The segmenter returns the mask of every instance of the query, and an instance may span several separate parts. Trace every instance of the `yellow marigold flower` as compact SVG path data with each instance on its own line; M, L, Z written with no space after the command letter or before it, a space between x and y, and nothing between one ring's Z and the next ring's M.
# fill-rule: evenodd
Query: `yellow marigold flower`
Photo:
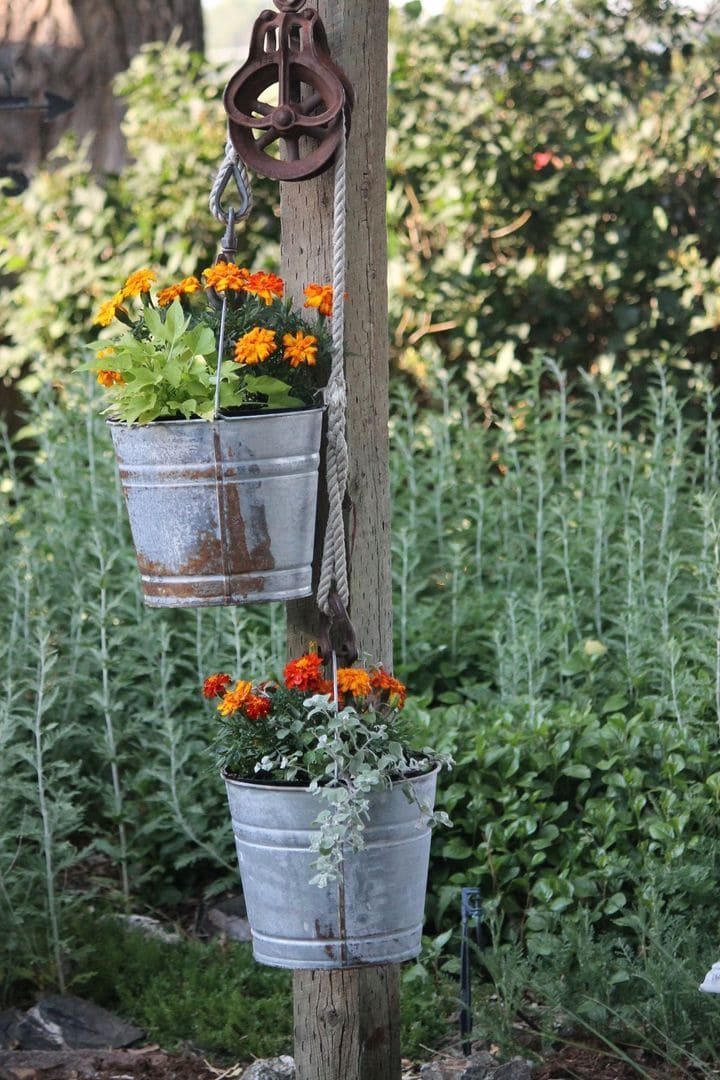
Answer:
M268 306L277 297L282 297L284 289L284 282L279 276L273 273L257 272L249 276L244 286L244 290L248 293L256 295L262 298Z
M249 681L238 681L232 691L226 692L221 702L217 707L222 716L229 716L240 710L252 691L252 683Z
M162 307L169 306L174 300L186 295L190 295L197 292L202 288L198 278L191 276L158 291L156 297L158 305Z
M255 327L239 338L235 346L234 358L236 362L252 365L263 362L277 349L275 331Z
M289 360L292 367L298 367L301 363L305 363L309 366L315 366L317 358L317 338L312 335L304 335L302 331L298 331L295 335L287 334L283 335L284 359Z
M370 694L372 688L370 676L364 669L354 668L342 668L337 671L337 680L338 688L341 692L351 694L355 697L364 697Z
M97 382L104 387L108 388L113 386L115 384L124 384L125 380L120 372L115 370L102 369L97 372Z
M116 315L119 310L123 310L122 305L125 298L122 290L114 295L111 299L102 304L94 320L94 324L98 324L104 326L108 326Z
M102 348L97 351L96 356L97 359L105 359L106 357L115 353L115 348L111 346L107 346L109 347Z
M245 267L239 267L233 263L221 262L202 271L206 286L215 289L218 293L227 290L241 291L251 274Z
M326 285L310 284L304 290L304 294L306 298L304 306L307 308L317 308L321 315L328 317L332 316L333 292L333 287L330 283Z
M143 268L131 274L127 279L122 289L122 293L125 298L133 297L149 292L151 285L155 282L157 275L155 272L147 268Z

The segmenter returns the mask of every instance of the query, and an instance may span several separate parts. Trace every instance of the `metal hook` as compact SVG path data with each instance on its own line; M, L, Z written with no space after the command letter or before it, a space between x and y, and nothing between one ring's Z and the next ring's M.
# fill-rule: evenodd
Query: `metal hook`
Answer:
M233 179L240 199L240 208L234 211L236 221L244 219L250 212L252 200L251 195L242 170L237 162L227 162L225 166L212 193L211 209L215 217L227 225L229 221L229 211L224 209L222 202L222 197L231 179Z

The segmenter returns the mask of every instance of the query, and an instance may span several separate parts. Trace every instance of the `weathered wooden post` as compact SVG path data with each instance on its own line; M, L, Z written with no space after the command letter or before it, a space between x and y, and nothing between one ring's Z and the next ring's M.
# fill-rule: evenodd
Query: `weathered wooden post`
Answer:
M388 455L388 362L385 138L387 91L388 0L317 0L316 6L325 24L332 54L354 86L356 100L347 152L347 298L345 310L345 343L348 404L347 437L350 459L348 524L350 612L361 657L392 667L392 629ZM298 1080L397 1080L400 1076L399 1014L399 966L388 965L333 971L297 971L294 976L295 1054ZM313 180L281 185L282 269L288 295L301 305L304 285L311 280L322 284L332 279L333 171ZM289 605L288 652L296 657L318 638L319 618L314 599Z

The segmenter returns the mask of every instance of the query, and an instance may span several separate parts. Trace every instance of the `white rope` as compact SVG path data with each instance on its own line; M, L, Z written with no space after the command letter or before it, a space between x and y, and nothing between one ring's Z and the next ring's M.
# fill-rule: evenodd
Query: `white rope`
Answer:
M343 116L343 133L338 148L335 165L333 251L333 268L332 359L330 376L325 392L327 412L326 476L328 498L328 519L323 549L317 596L318 607L326 614L330 614L328 602L333 583L342 602L347 607L349 597L343 507L348 471L348 453L345 435L346 421L346 387L344 369L344 313L346 250L346 130Z
M225 147L225 155L212 186L209 198L210 211L218 221L227 224L228 218L228 212L223 209L221 199L230 179L234 177L240 198L240 206L236 211L235 217L237 222L243 219L250 213L252 206L252 191L250 179L244 162L236 151L229 137Z

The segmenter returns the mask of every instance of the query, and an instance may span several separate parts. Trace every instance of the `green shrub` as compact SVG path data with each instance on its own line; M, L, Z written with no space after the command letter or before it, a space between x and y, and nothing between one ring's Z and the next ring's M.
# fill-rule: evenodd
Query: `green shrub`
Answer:
M528 5L516 0L475 0L421 22L416 17L419 4L408 4L395 25L389 125L391 292L396 350L400 363L418 374L443 366L461 371L469 388L484 401L488 386L519 370L537 348L572 368L640 368L639 379L659 356L687 371L695 361L717 367L720 344L717 196L720 147L716 138L720 107L715 90L717 24L673 3L612 5L599 0L566 0Z
M131 159L121 176L93 176L83 150L66 140L54 153L50 171L42 169L22 198L0 201L0 274L9 275L0 289L0 316L3 337L0 341L0 377L16 380L25 376L24 387L33 390L79 364L83 344L97 336L91 322L100 303L112 296L127 275L145 265L162 269L162 285L199 272L214 260L223 230L208 209L209 192L224 155L225 129L220 75L198 56L164 44L145 47L114 85L128 106L122 123ZM276 187L258 179L254 213L239 230L239 247L244 262L259 270L277 262L279 221L272 211L279 198Z
M677 913L717 918L716 884L718 861L720 775L713 767L718 732L709 725L688 731L668 722L637 714L629 717L611 710L602 717L569 704L552 707L531 717L526 708L481 707L470 704L429 713L427 727L435 731L442 723L444 740L455 749L456 767L450 783L442 785L440 800L454 821L454 836L436 839L432 878L437 899L447 899L452 886L478 885L484 897L497 900L516 935L530 935L534 954L550 955L554 950L552 931L560 914L566 920L586 912L590 925L623 927L634 942L637 929L626 913L642 911L649 887L656 891L659 874L663 875L663 895Z
M620 7L595 0L568 0L525 7L519 0L476 0L424 21L415 19L416 3L394 14L388 150L391 332L395 362L421 380L441 368L461 372L466 390L485 403L489 387L521 368L538 348L571 369L634 369L640 382L659 357L690 378L693 363L717 368L720 343L718 232L715 209L720 150L715 135L720 115L714 84L717 25L673 4ZM0 202L0 273L13 276L0 291L0 375L14 379L32 373L31 387L73 364L98 302L113 294L117 281L142 265L166 266L169 278L198 272L217 249L220 232L206 207L210 185L222 156L224 129L220 74L182 50L150 46L116 82L127 108L124 126L132 159L121 177L93 178L82 154L66 145L21 198ZM277 186L258 180L255 207L239 241L243 262L276 268L278 249Z

